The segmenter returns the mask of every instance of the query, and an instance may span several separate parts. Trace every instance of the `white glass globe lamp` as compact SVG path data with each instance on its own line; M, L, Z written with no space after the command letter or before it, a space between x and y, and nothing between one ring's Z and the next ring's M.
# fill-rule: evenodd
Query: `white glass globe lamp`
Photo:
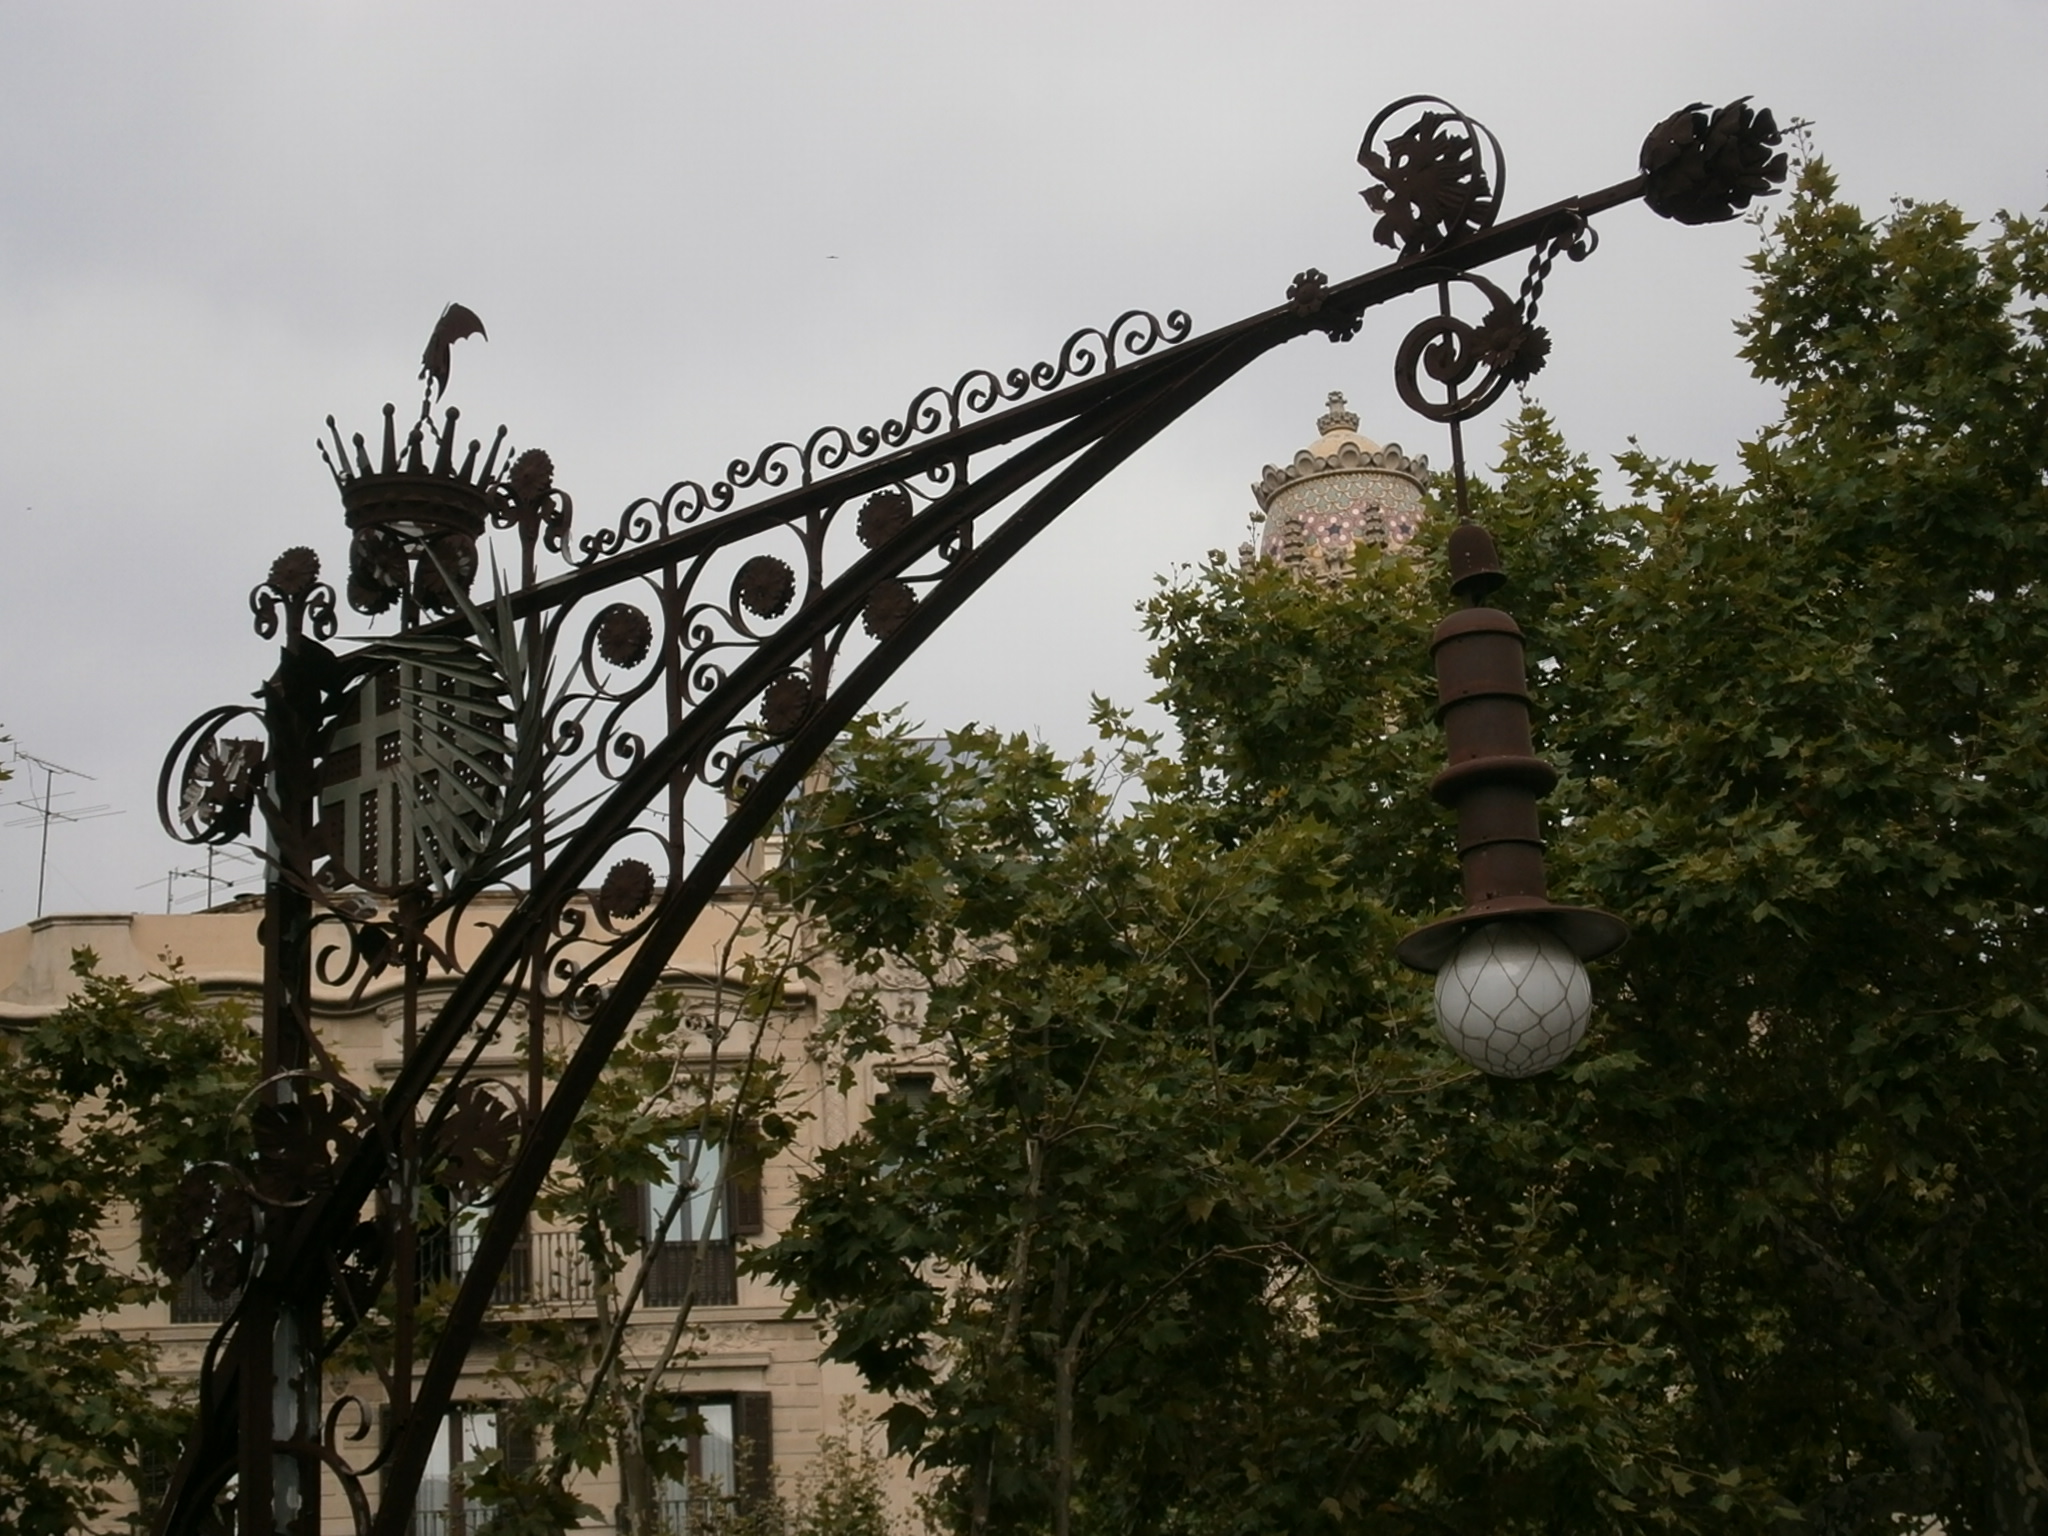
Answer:
M1583 1039L1592 1008L1592 993L1585 964L1568 944L1548 927L1513 920L1485 923L1470 930L1436 973L1435 1000L1440 1035L1460 1058L1492 1075L1522 1079L1546 1071L1563 1062Z

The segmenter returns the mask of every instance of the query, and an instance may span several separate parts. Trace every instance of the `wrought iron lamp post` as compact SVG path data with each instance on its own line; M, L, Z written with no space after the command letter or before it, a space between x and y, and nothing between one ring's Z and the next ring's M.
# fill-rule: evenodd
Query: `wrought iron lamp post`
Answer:
M1053 359L921 391L899 417L854 431L829 427L630 505L614 523L580 534L545 453L459 443L457 414L431 415L452 343L482 326L452 305L428 349L421 416L403 432L389 406L376 447L331 428L328 455L352 531L346 598L361 613L399 612L398 634L337 652L335 598L311 550L287 550L251 599L260 634L283 642L260 706L209 710L177 740L160 781L167 829L196 844L236 841L261 817L268 845L262 1086L254 1108L254 1158L194 1169L161 1232L166 1266L194 1266L233 1310L208 1349L193 1432L154 1530L313 1536L332 1490L361 1536L402 1536L455 1386L540 1185L581 1107L678 944L832 738L951 613L1054 519L1159 432L1266 351L1312 333L1349 341L1368 307L1434 289L1439 311L1411 330L1395 362L1403 399L1450 428L1463 511L1462 421L1535 372L1549 346L1535 314L1553 262L1590 254L1592 217L1637 198L1682 223L1724 220L1784 178L1769 113L1687 107L1651 132L1635 178L1500 223L1504 168L1492 134L1444 102L1412 96L1375 117L1360 153L1390 264L1340 283L1304 270L1279 306L1198 337L1187 315L1132 312L1070 337ZM1580 961L1621 942L1619 920L1546 901L1534 802L1555 776L1530 753L1519 633L1483 599L1500 577L1488 539L1469 523L1452 538L1453 585L1470 603L1438 629L1437 653L1451 760L1435 792L1458 810L1468 909L1409 937L1402 959L1438 974L1447 1034L1490 1071L1540 1071L1575 1044L1587 1001ZM311 1028L314 978L346 995L398 978L403 1056L380 1098L349 1081ZM426 1190L452 1191L489 1213L434 1337L418 1328L418 1212ZM379 1308L392 1322L382 1404L321 1398L321 1364ZM516 531L520 559L509 591L470 595L490 527ZM684 841L683 801L692 790L722 792L737 808L699 845ZM523 1035L527 1070L513 1085L480 1066L483 1042ZM565 1065L541 1072L542 1022L566 1012L582 1027ZM1475 269L1525 251L1530 265L1513 298ZM463 917L487 890L508 904L483 933ZM1477 292L1489 305L1477 321L1457 317L1453 300ZM430 972L447 994L426 1013ZM1561 999L1535 995L1546 969Z

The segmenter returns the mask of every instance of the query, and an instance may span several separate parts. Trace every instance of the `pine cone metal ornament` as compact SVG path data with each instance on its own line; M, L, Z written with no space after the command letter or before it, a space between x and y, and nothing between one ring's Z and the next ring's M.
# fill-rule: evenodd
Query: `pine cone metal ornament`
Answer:
M1783 138L1769 109L1751 109L1745 96L1710 114L1704 103L1694 103L1661 122L1643 142L1639 164L1647 182L1643 199L1656 214L1689 225L1730 221L1755 198L1768 195L1786 180L1788 155L1773 151Z

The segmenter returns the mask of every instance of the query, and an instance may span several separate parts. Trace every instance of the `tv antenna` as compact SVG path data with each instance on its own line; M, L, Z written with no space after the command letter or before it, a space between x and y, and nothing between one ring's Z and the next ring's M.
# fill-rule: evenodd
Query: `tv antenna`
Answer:
M3 804L27 808L33 814L3 823L8 827L41 824L37 895L35 916L40 919L44 909L50 825L54 822L75 823L122 814L108 805L56 808L53 800L71 796L75 791L54 792L54 778L60 775L96 783L94 777L16 749L15 761L30 765L31 798L8 801ZM38 768L45 775L41 800L33 799L33 774Z
M241 873L252 867L252 861L235 849L207 845L204 868L174 868L167 870L161 882L165 893L165 913L171 915L179 898L175 895L175 882L182 879L204 881L205 897L201 911L210 910L215 906L215 886L223 886L230 892L247 877ZM160 882L153 879L135 887L140 890L152 888Z

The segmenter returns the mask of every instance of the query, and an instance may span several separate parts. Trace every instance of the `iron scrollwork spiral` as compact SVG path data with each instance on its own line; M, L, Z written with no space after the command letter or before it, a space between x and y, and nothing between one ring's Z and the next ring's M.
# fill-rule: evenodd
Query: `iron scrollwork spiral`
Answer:
M724 477L708 486L693 480L679 481L658 498L645 498L628 505L613 528L601 528L576 540L571 564L585 567L627 547L663 537L704 517L732 509L742 491L812 484L817 477L929 437L955 430L967 422L1036 393L1046 393L1119 367L1188 338L1194 321L1186 311L1171 310L1164 316L1130 309L1104 327L1086 327L1068 337L1055 356L999 373L985 368L970 370L951 385L921 388L899 416L852 430L830 425L817 430L801 443L783 440L729 463ZM925 472L932 489L942 489L952 480L952 467L941 462Z
M1405 404L1428 419L1445 423L1466 420L1488 408L1509 385L1523 386L1546 364L1551 348L1549 333L1536 320L1550 271L1560 255L1575 263L1586 260L1598 246L1597 233L1581 214L1569 209L1558 213L1532 255L1517 296L1512 299L1497 285L1474 272L1447 274L1439 284L1441 312L1415 325L1404 340L1396 359L1396 384ZM1452 311L1453 282L1479 290L1490 306L1476 324L1460 319ZM1443 399L1432 399L1423 392L1423 374L1443 390Z
M1520 307L1497 285L1475 273L1450 274L1441 286L1445 301L1443 311L1416 324L1404 339L1396 357L1395 382L1403 402L1426 419L1442 423L1466 420L1490 407L1510 384L1523 382L1541 367L1550 344L1542 329L1527 322ZM1483 295L1491 307L1477 323L1458 317L1449 307L1454 284L1468 284ZM1425 392L1425 379L1442 391L1435 399Z

